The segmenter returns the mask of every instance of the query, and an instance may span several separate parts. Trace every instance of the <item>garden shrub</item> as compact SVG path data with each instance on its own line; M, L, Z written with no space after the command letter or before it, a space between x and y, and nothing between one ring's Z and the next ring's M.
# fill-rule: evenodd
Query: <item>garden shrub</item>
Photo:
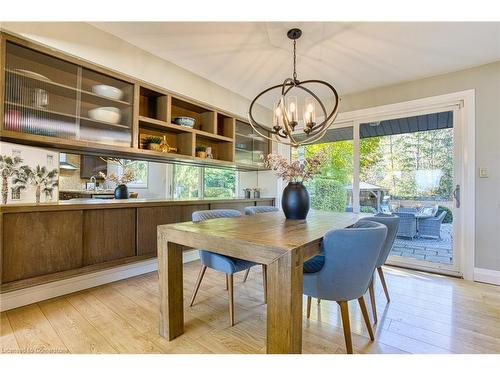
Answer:
M453 221L453 216L452 212L449 208L440 205L439 207L438 205L438 212L437 210L436 216L438 216L444 211L446 212L446 216L444 218L443 223L452 223Z
M311 205L313 209L341 212L345 211L346 199L346 190L345 185L333 179L321 178L315 178L311 187Z
M231 188L219 187L205 187L205 197L210 198L229 198L233 197L233 191Z

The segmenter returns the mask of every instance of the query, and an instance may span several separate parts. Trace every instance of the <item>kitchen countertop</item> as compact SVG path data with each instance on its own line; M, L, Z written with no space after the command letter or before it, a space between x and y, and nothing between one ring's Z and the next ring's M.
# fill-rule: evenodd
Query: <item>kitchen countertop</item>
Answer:
M106 190L80 189L65 189L63 190L59 190L60 193L72 193L90 195L112 195L114 194L114 190Z
M127 199L95 199L79 198L68 200L62 200L56 203L26 204L18 204L0 205L0 212L4 213L15 212L29 212L48 211L71 210L100 209L108 208L145 207L165 206L186 205L195 205L217 203L238 203L275 200L275 197L264 197L260 198L230 198L192 199L187 200L183 199L151 199L141 198Z

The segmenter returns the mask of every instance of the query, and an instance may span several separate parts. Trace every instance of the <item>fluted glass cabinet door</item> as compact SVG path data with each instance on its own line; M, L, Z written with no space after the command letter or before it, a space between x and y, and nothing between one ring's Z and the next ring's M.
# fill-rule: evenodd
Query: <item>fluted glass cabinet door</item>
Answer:
M6 45L4 118L3 129L33 135L55 137L70 140L83 141L131 147L133 85L104 74L98 73L80 66L16 44L8 41Z

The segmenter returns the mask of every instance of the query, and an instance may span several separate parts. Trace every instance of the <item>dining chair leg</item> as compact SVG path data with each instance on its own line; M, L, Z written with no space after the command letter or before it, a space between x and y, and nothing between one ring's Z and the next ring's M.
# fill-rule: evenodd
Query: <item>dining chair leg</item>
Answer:
M197 279L196 283L189 306L191 306L193 305L198 291L205 273L207 268L207 266L202 265L199 273Z
M383 288L384 292L386 296L387 302L390 302L390 299L386 283L382 267L378 267L377 269Z
M321 303L321 299L319 297L317 300L317 304L319 305Z
M229 306L230 322L231 326L234 326L235 322L234 315L234 300L233 279L233 274L227 274L228 288Z
M363 295L357 299L359 303L361 309L364 320L368 331L371 341L374 341L374 335L373 331L366 306Z
M371 305L373 317L374 319L374 324L377 324L378 321L377 314L376 306L374 289L373 277L372 280L369 286L369 292Z
M246 282L250 269L249 267L245 272L243 280L243 283Z
M226 290L229 290L227 282L227 272L226 275Z
M348 307L348 302L346 301L341 301L337 303L340 305L342 321L343 329L345 340L346 346L346 350L348 354L353 354L352 340L351 333L349 316Z
M307 296L307 311L306 316L308 320L310 318L311 306L312 297L311 296Z
M264 298L264 303L267 303L267 267L266 265L262 265L263 284Z

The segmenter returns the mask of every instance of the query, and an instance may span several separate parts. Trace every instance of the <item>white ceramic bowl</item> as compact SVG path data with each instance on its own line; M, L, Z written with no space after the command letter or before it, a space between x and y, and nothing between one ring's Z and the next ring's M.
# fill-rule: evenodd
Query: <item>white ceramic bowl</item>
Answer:
M120 100L121 99L123 95L123 91L119 89L112 86L106 85L101 85L103 84L99 85L96 85L92 86L92 90L95 94L108 98L116 100Z
M121 117L120 109L113 107L100 107L88 111L88 115L90 119L116 124L120 121Z

